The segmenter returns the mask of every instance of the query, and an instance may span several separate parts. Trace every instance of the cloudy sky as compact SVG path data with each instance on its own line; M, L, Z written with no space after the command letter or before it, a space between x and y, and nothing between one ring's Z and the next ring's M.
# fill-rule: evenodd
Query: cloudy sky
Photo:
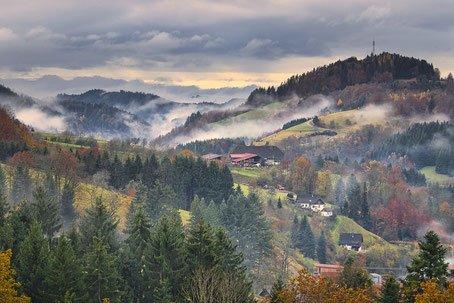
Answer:
M351 56L363 57L371 51L371 40L376 39L377 51L390 51L428 59L441 69L442 75L454 70L454 0L412 0L392 1L342 0L337 1L311 0L306 1L276 0L181 1L97 0L58 1L0 0L0 79L37 78L46 75L56 75L66 79L83 76L94 76L172 85L195 85L206 88L278 84L290 75L306 71L320 65Z

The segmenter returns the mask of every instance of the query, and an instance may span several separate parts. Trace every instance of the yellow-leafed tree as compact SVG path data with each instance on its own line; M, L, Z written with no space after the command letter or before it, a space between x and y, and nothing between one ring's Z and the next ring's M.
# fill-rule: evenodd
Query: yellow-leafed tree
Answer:
M0 252L0 303L30 303L30 298L23 295L19 295L17 291L21 284L15 281L15 273L11 266L11 261L12 253L10 249L4 252Z
M431 280L422 283L422 293L418 294L415 299L415 303L454 303L454 282L450 282L446 289L441 288L435 281Z

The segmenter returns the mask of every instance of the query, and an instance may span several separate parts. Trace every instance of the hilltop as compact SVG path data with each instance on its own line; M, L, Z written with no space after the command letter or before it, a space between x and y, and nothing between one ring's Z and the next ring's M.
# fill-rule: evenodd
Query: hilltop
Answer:
M371 55L361 60L351 58L320 67L304 74L292 76L278 87L258 88L251 93L246 103L231 111L206 112L197 118L197 123L188 123L159 138L155 143L162 146L173 146L197 140L246 137L256 139L257 144L276 143L295 134L297 138L308 135L331 135L339 132L345 134L357 130L359 126L370 123L383 124L394 117L409 121L416 115L422 116L441 115L450 118L454 117L454 95L448 87L449 81L440 78L437 69L427 61L390 53L383 53L379 55ZM309 119L315 116L325 117L320 125L315 125L310 121L292 129L288 129L284 132L279 132L283 125L291 121L303 118ZM352 111L364 108L359 114ZM352 125L344 125L349 119ZM329 129L334 132L325 132Z

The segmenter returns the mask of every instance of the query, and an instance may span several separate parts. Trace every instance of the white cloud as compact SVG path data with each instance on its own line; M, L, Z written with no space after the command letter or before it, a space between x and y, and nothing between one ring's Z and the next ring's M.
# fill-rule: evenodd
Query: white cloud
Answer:
M28 125L30 125L35 128L42 131L63 131L67 128L64 120L62 117L49 115L37 108L33 107L16 111L16 115L17 119Z
M0 27L0 41L3 42L9 41L14 39L17 37L15 33L10 29L5 27Z

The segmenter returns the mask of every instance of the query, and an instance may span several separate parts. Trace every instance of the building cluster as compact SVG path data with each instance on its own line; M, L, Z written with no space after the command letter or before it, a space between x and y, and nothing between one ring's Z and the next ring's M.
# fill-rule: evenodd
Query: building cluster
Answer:
M295 204L301 208L303 209L313 211L311 212L317 213L324 217L329 217L333 216L333 211L332 207L325 203L321 197L319 197L312 195L309 195L305 196L298 196L295 200L294 196L288 199L293 199Z
M228 154L214 154L212 153L201 156L206 161L214 161L235 166L245 167L256 166L277 165L282 161L284 154L278 147L274 146L267 145L263 146L243 145L239 145Z

